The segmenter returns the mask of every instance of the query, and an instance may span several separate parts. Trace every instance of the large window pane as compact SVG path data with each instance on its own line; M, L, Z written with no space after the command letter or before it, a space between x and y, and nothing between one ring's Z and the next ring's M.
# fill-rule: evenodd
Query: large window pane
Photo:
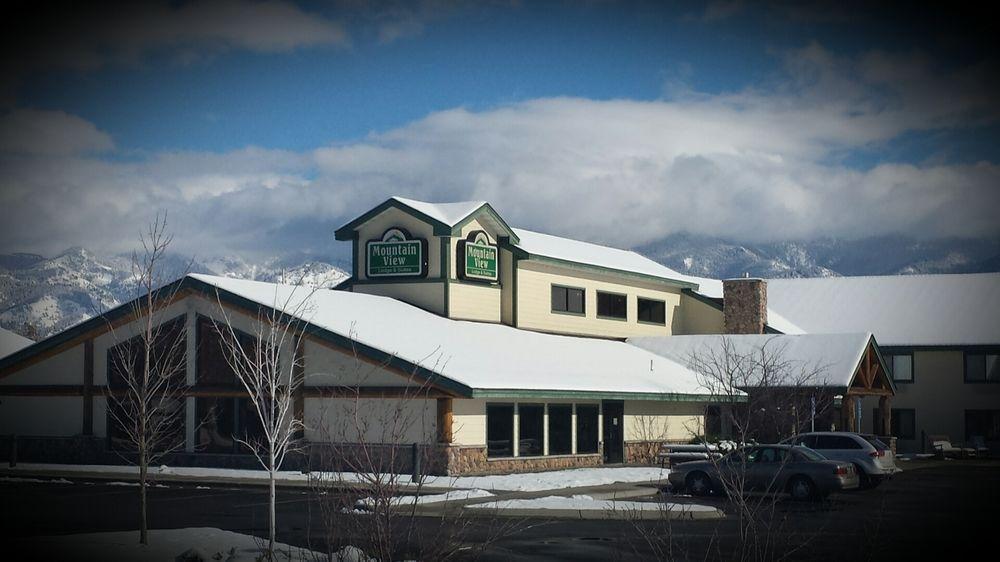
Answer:
M915 411L912 409L891 409L891 434L899 439L916 439L915 422Z
M627 319L627 300L626 295L611 293L597 292L597 315L601 317L620 319Z
M513 455L514 423L514 405L487 404L487 457L509 457Z
M543 452L543 442L544 406L540 404L518 404L519 418L519 429L518 456L540 456Z
M168 376L173 378L172 387L184 385L186 377L186 341L185 316L179 316L154 328L149 351L151 371L149 377ZM108 349L108 376L109 386L114 389L123 389L127 387L127 379L140 383L144 380L143 374L145 358L145 340L143 336L135 336ZM130 377L130 373L134 373L135 377Z
M584 294L584 289L573 288L553 285L551 287L551 309L555 312L585 313Z
M1000 441L1000 410L965 410L966 441L972 442L974 438L982 437L984 441Z
M969 382L985 382L986 378L986 354L966 354L965 359L965 380Z
M985 364L987 382L1000 382L1000 358L996 355L986 355Z
M892 369L893 381L911 382L913 380L912 365L912 355L891 355Z
M665 313L665 303L662 301L638 298L638 320L642 322L647 322L659 324L666 324Z
M237 398L231 397L206 397L196 399L196 417L199 424L196 439L198 451L217 453L248 453L252 451L237 441L241 440L251 443L259 442L264 438L263 429L255 408L248 397Z
M576 405L577 417L577 454L598 453L599 430L598 432L598 405Z
M549 425L549 454L554 455L570 454L572 451L572 405L549 405L549 411L548 415Z

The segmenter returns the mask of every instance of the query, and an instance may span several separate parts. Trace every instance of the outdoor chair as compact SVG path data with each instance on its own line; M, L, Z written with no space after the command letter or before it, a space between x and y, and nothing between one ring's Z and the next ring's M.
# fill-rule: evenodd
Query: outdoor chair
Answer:
M991 450L986 444L984 436L981 435L977 435L970 438L972 448L974 449L977 457L991 457Z
M968 448L953 445L948 436L939 436L932 438L932 445L935 452L942 458L964 458L976 456L976 449Z

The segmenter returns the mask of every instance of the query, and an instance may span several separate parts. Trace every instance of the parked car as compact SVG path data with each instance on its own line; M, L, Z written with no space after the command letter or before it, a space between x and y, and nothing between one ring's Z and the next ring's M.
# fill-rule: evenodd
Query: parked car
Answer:
M894 456L889 446L874 436L849 432L810 432L782 441L782 443L807 447L820 453L828 459L852 462L859 473L861 488L873 488L899 471L895 463Z
M685 490L694 495L705 495L713 491L726 491L725 483L742 482L743 491L789 493L794 499L801 500L822 498L835 491L854 489L860 485L853 463L829 460L809 448L786 445L757 445L735 451L716 461L708 460L684 462L672 467L668 479L675 490Z

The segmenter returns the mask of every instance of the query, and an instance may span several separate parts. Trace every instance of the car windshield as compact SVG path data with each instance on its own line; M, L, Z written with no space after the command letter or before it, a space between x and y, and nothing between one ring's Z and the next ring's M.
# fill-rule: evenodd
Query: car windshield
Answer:
M794 448L795 451L804 457L808 460L813 461L821 461L827 459L823 455L807 447L799 446Z

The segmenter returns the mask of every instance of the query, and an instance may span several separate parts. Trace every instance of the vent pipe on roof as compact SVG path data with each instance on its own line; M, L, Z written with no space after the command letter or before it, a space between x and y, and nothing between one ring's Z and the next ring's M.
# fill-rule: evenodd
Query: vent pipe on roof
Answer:
M767 322L767 285L765 280L753 278L723 280L723 299L724 333L729 334L764 334Z

